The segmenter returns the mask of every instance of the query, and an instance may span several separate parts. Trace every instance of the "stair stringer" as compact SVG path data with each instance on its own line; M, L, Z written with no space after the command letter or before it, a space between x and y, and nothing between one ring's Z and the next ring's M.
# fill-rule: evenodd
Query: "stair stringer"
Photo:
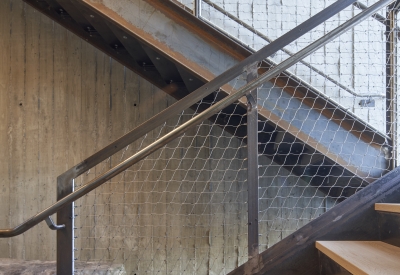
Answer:
M185 21L170 10L171 4L166 8L156 0L124 0L120 1L98 0L80 0L86 5L101 16L111 24L136 37L149 47L163 55L174 63L185 68L199 78L205 81L209 81L230 68L244 58L243 50L235 52L229 47L223 44L215 37L211 37L206 30L208 26L203 22L192 16L191 20L196 21L196 24ZM338 111L341 108L329 108L315 109L317 100L308 101L303 98L294 98L293 95L298 96L298 92L285 89L274 88L270 91L280 95L276 102L260 101L260 116L278 127L329 159L332 165L337 164L352 174L368 182L372 182L386 173L388 166L385 144L381 141L372 140L378 135L374 134L372 139L364 133L370 131L365 126L363 130L353 130L354 122L346 128L346 120L337 119L332 115L326 114L327 109ZM232 90L233 82L223 87L226 95ZM341 152L363 152L363 154L355 154L346 156ZM282 78L276 78L273 83L288 83ZM290 113L288 102L297 112ZM271 83L266 83L263 88L273 87ZM276 107L271 110L270 102ZM330 136L322 133L321 128ZM245 99L240 102L245 106ZM278 110L284 109L283 113ZM232 40L230 44L235 44ZM239 87L244 83L239 83Z
M253 260L248 262L229 273L229 275L255 274L274 275L282 274L289 275L293 274L300 275L304 274L315 275L320 274L319 270L318 251L315 247L315 241L334 241L339 240L344 241L348 240L357 241L382 240L379 223L380 219L380 215L374 208L375 203L392 203L400 201L400 167L392 171L339 204L319 217L260 254L257 260Z
M57 10L58 5L63 5L72 11L69 15L60 15L67 21L66 17L72 18L81 27L89 31L87 40L97 46L129 67L139 72L157 85L178 99L184 96L185 90L181 88L187 80L180 77L170 79L167 68L157 68L157 58L165 62L158 62L176 67L179 72L186 71L201 81L208 82L251 54L245 49L192 15L180 9L170 1L148 0L44 0L38 3L33 0L24 0L34 5L46 3L51 7L43 9L44 13L52 9ZM279 95L279 100L260 102L259 111L260 120L270 124L275 132L283 131L305 145L310 152L324 156L324 161L315 163L297 163L289 165L285 161L287 157L281 157L283 163L294 174L311 178L316 175L307 166L316 167L329 166L335 178L332 182L339 186L362 187L385 174L388 168L387 149L385 137L351 115L310 88L293 83L295 77L283 74L272 81L277 85L286 89L272 88L270 92ZM232 90L233 82L222 87L222 93L226 95ZM278 152L261 152L274 158L279 164ZM138 51L149 56L145 62L134 54ZM288 103L301 111L292 113L288 109ZM138 41L139 45L134 49L130 47L130 40ZM240 100L242 111L246 112L245 99ZM340 191L333 197L348 197ZM363 152L346 156L343 152ZM315 186L325 185L314 181L309 184ZM338 175L343 175L343 182L339 183ZM272 84L266 83L263 88L271 88ZM324 132L337 133L327 137ZM348 183L349 178L356 179L354 183ZM298 119L304 113L305 118Z

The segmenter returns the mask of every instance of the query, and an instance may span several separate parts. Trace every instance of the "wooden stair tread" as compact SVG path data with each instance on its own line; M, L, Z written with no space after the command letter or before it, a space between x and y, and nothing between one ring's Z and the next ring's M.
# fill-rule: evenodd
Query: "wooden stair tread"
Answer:
M378 241L316 241L316 248L347 270L353 274L385 275L398 274L400 273L400 248Z
M400 204L394 203L376 203L375 205L375 209L376 211L380 211L396 213L400 213Z

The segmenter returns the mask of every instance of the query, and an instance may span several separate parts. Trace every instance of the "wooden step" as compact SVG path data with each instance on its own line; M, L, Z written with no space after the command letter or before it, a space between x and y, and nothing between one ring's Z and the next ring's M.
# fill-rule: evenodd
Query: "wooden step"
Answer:
M376 203L375 206L375 210L377 211L381 211L395 213L400 213L400 204L392 203Z
M383 275L400 274L400 248L378 241L316 241L316 248L347 270L353 274Z

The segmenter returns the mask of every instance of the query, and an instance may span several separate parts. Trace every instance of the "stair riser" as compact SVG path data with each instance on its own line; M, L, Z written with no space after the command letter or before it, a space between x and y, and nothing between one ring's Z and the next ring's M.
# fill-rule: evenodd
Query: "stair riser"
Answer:
M380 240L389 244L400 247L400 214L383 212L378 212L379 218Z
M319 262L320 260L319 273L321 275L350 275L352 274L339 265L324 254L320 252L319 253Z

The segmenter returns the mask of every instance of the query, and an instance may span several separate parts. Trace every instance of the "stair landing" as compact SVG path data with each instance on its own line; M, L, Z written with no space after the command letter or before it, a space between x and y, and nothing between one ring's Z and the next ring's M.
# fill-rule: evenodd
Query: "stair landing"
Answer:
M378 241L316 241L316 248L347 270L353 274L385 275L399 274L400 270L400 248Z

